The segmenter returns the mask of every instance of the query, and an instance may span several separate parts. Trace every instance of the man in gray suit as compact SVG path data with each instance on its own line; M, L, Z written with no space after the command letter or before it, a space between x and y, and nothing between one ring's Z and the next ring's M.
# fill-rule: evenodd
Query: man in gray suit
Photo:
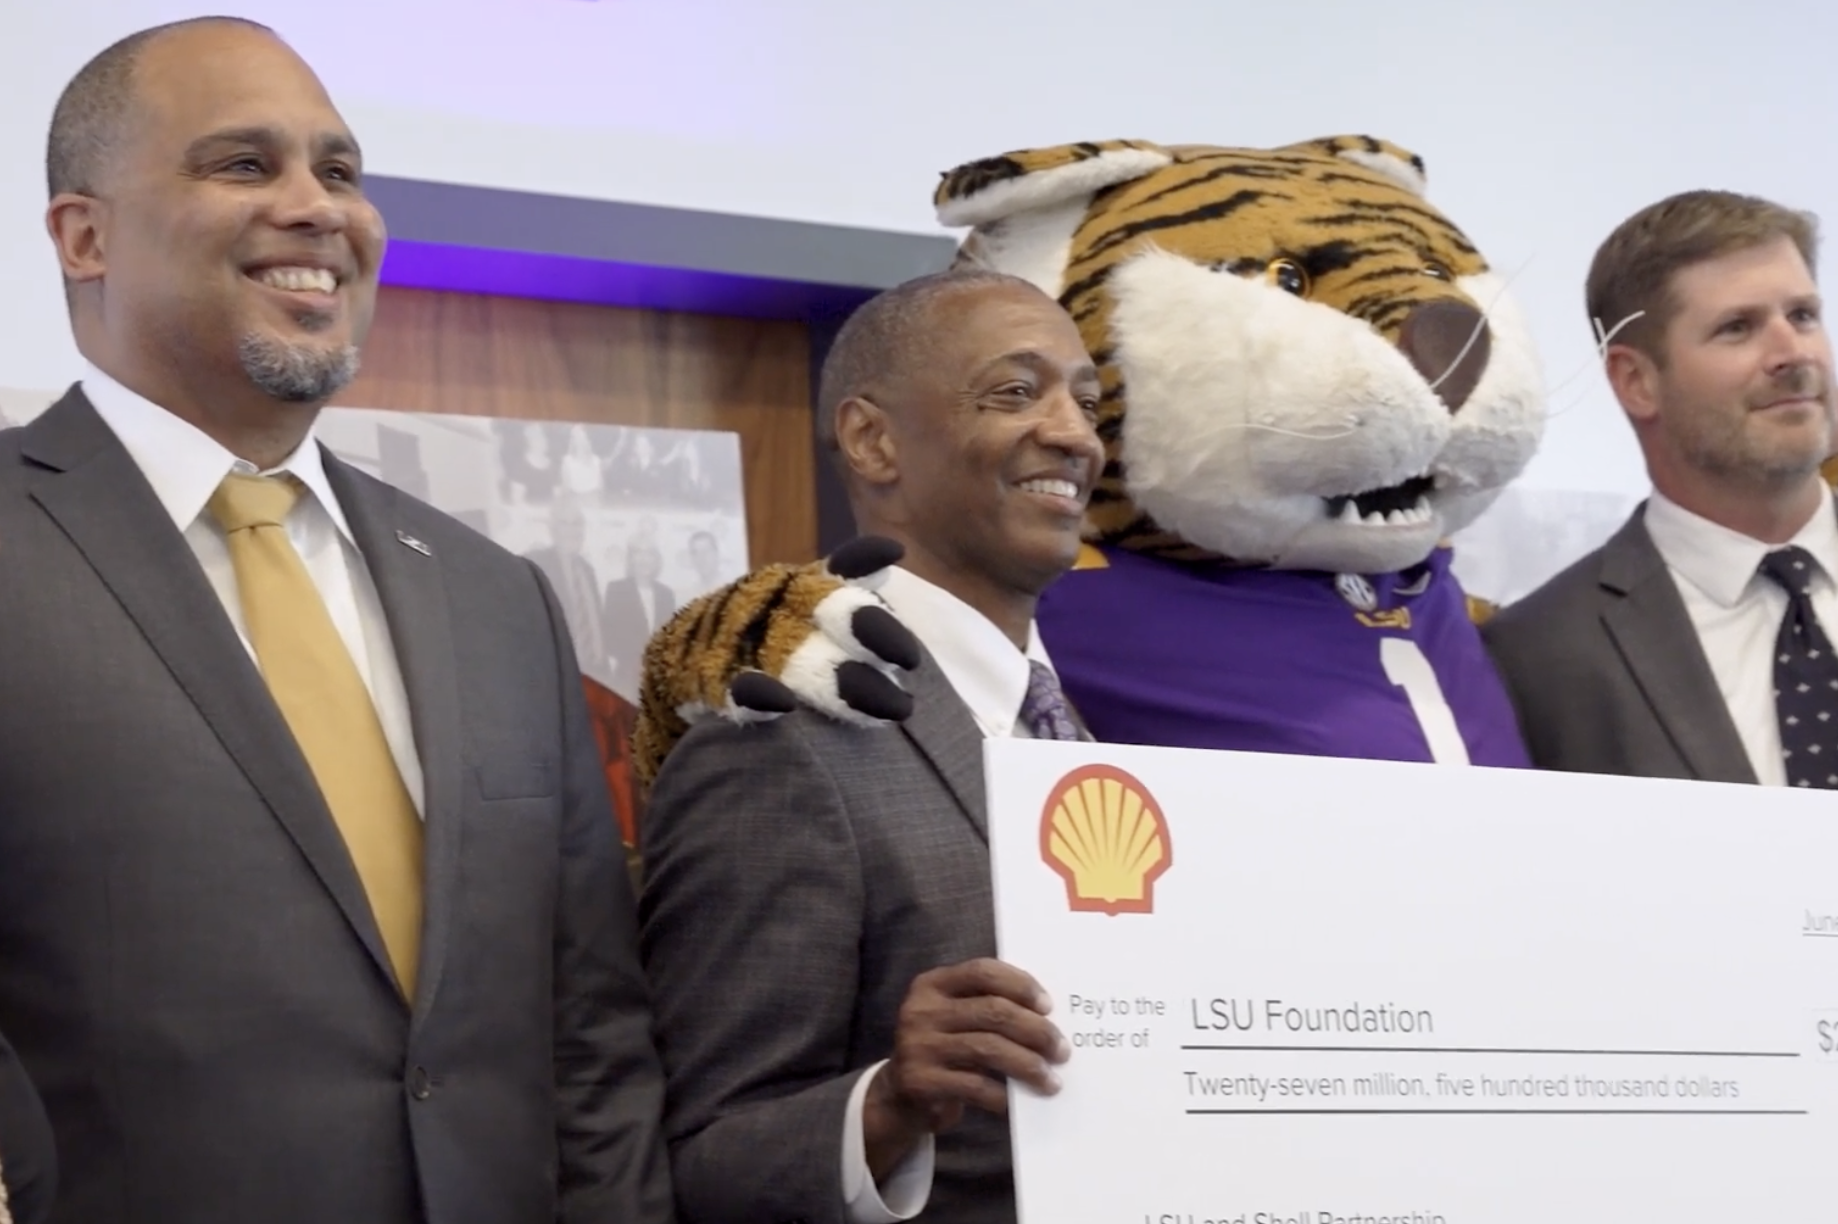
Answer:
M359 1224L603 1224L671 1219L670 1193L658 1129L662 1090L616 829L557 602L536 569L430 508L339 462L312 438L318 409L349 380L374 308L384 226L362 193L359 149L310 69L262 26L212 18L136 35L92 60L61 96L49 140L49 221L86 370L80 383L35 422L0 437L0 898L0 1025L41 1090L59 1148L59 1224Z
M1838 516L1820 468L1835 446L1832 355L1815 281L1816 233L1811 217L1756 198L1701 190L1669 198L1627 219L1599 248L1588 278L1587 301L1592 323L1613 336L1604 353L1605 373L1639 440L1653 486L1651 496L1608 543L1484 625L1483 633L1517 707L1533 759L1541 768L1774 785L1838 787L1838 655L1825 635L1838 624Z
M1049 1093L1068 1050L1036 981L995 958L981 752L986 736L1078 737L1032 622L1037 595L1076 560L1083 511L1103 455L1093 427L1099 380L1070 317L1039 289L1004 275L958 272L920 278L870 301L841 329L821 376L820 405L861 533L894 539L906 550L879 593L917 638L925 656L912 676L913 712L898 730L858 729L803 708L765 725L701 724L673 750L655 784L646 817L640 948L656 995L659 1046L671 1081L666 1126L683 1216L694 1224L852 1224L910 1218L983 1224L1015 1218L1005 1107L1007 1079Z

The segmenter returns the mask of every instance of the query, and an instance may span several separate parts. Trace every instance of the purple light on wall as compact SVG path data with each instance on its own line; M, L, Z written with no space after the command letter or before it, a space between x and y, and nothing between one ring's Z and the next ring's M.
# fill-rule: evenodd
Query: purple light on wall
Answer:
M400 287L522 297L634 308L762 318L807 318L849 312L873 294L873 289L764 279L695 270L593 260L547 254L392 240L381 273L382 283Z
M387 219L392 237L382 270L382 282L395 286L658 310L818 321L847 313L880 289L947 265L955 244L948 236L916 235L404 179L368 176L368 193Z

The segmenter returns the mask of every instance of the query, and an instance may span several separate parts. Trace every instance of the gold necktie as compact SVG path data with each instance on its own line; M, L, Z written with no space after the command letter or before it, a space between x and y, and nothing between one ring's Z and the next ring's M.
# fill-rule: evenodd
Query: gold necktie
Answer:
M423 829L386 740L369 692L318 591L282 525L302 490L292 479L230 475L225 478L207 507L225 530L237 580L246 631L273 696L307 760L352 857L404 995L413 999L423 903Z

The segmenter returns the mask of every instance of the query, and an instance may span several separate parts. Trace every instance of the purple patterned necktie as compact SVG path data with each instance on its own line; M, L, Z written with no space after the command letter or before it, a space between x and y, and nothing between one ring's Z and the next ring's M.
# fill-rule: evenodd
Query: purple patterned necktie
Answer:
M1034 739L1085 741L1090 738L1081 731L1052 669L1043 663L1030 660L1029 683L1020 713L1020 721Z

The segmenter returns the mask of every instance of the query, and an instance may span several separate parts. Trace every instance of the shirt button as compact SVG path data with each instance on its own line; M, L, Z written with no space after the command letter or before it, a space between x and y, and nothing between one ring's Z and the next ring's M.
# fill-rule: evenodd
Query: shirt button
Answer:
M411 1095L415 1100L424 1101L431 1097L433 1090L431 1078L425 1068L416 1065L411 1071L408 1078L408 1089Z

